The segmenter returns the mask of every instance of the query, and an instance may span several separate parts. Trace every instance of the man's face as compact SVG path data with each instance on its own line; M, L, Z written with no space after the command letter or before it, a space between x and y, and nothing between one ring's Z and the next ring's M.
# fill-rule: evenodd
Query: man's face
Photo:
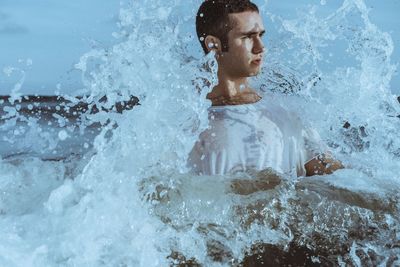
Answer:
M261 38L265 31L262 20L258 12L250 11L240 13L230 14L229 15L232 25L232 29L228 34L228 52L222 52L222 53L218 60L220 70L224 72L229 78L243 78L257 75L260 71L264 49L263 42Z

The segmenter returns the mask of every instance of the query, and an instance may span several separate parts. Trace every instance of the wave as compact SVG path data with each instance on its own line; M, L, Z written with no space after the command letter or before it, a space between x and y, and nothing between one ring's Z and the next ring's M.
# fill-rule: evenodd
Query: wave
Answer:
M77 128L69 129L66 123L57 125L53 143L47 141L38 151L53 151L60 141L65 141L77 131L95 123L101 126L90 141L93 145L90 150L54 161L42 160L35 155L24 155L1 160L0 263L6 266L254 266L263 262L273 265L297 264L331 266L343 265L370 266L382 265L393 266L399 263L399 171L398 160L400 145L397 134L399 125L399 102L390 92L389 84L395 68L390 59L394 47L390 35L381 31L370 21L365 3L361 0L344 0L341 6L327 16L321 16L318 11L324 6L312 6L291 20L268 12L268 2L258 2L271 34L266 65L261 75L252 81L253 86L285 108L298 114L302 120L317 130L329 146L333 154L348 167L331 175L308 178L285 177L269 169L259 172L252 171L221 176L194 176L189 174L186 164L187 156L201 132L208 127L208 110L210 103L204 97L216 83L216 63L212 54L202 58L194 33L194 19L199 1L177 0L132 1L120 11L118 44L107 49L93 50L82 56L79 65L88 95L82 98L62 95L73 104L82 107ZM28 119L30 134L21 139L33 143L43 139L43 130L40 123ZM141 103L121 112L111 112L118 102L131 101L133 95ZM5 111L8 125L25 114L18 111ZM90 112L92 104L97 106L97 112ZM59 114L61 121L69 115Z

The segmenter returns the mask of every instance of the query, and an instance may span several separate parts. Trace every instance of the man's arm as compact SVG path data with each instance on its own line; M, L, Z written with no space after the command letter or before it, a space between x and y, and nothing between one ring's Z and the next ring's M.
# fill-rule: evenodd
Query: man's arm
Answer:
M309 161L304 165L306 170L306 176L308 176L330 174L339 169L343 169L344 167L340 161L336 160L333 158L328 154L321 154Z

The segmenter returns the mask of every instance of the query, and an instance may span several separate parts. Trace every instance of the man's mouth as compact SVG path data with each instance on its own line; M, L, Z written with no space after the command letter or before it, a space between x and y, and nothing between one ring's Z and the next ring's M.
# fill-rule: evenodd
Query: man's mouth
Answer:
M257 59L252 61L251 60L251 64L257 65L258 66L262 63L262 59Z

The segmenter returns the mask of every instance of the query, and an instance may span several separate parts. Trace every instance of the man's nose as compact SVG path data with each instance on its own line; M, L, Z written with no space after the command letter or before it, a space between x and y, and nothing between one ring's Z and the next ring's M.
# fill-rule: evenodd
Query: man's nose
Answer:
M260 37L256 37L254 41L253 51L251 51L255 54L258 54L263 53L265 49L262 39Z

